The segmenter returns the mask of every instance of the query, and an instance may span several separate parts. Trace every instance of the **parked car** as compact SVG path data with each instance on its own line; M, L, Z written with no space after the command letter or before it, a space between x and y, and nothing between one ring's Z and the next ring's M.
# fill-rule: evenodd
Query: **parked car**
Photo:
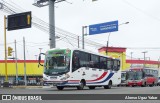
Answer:
M160 76L158 79L157 85L160 86Z

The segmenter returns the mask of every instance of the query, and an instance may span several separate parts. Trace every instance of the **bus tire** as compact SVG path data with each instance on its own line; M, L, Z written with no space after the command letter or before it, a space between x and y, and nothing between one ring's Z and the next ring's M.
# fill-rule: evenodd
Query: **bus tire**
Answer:
M89 89L95 89L95 86L89 86Z
M77 90L83 90L85 85L85 81L83 80L82 79L79 86L77 86Z
M146 87L146 83L145 81L144 84L143 83L141 87Z
M105 86L104 85L104 89L111 89L112 83L113 82L109 81L109 84Z
M152 87L154 86L154 81L151 85L148 86Z
M58 91L59 90L63 90L64 88L64 86L57 86Z

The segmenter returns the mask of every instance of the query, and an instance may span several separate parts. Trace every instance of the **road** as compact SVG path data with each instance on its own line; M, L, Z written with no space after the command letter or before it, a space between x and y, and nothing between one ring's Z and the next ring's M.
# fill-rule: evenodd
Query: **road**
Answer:
M74 94L85 94L83 95L90 94L88 95L96 94L119 94L119 97L122 94L141 94L148 94L146 95L156 94L160 95L160 86L156 86L154 87L112 87L112 89L104 89L101 87L97 87L97 88L93 90L89 90L87 87L82 90L78 90L75 88L64 88L64 90L60 91L53 87L34 88L0 88L0 94L53 94L54 97L54 94L70 94L74 96ZM25 103L51 103L49 102L56 103L81 103L83 101L85 103L106 103L106 100L74 100L54 100L54 102L52 101L42 101L44 102L38 101L28 101ZM143 103L160 103L160 100L144 100L146 101L138 100L116 100L112 99L114 100L107 100L110 103ZM12 101L8 102L4 101L0 101L0 103L13 103L11 102L18 103L23 103L21 102L23 101ZM108 95L104 95L106 96Z
M113 87L110 89L105 89L101 87L98 87L93 90L88 89L87 87L82 90L78 90L75 88L63 88L65 89L61 91L57 90L55 87L51 87L35 88L8 88L10 89L6 88L1 88L0 90L0 94L24 94L22 93L29 94L160 94L160 86L157 86L153 87Z

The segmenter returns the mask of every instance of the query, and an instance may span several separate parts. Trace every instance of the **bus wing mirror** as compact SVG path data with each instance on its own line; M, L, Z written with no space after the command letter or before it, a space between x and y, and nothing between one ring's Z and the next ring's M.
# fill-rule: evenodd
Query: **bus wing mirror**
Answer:
M38 64L39 62L38 66L39 68L39 64L41 66L45 66L42 64L41 63L41 55L44 55L45 57L45 53L40 53L39 55Z

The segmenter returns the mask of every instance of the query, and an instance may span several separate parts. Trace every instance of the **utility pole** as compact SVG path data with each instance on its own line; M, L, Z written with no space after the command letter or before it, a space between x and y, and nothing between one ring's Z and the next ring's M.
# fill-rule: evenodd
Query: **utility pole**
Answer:
M144 53L144 63L143 67L145 68L145 55L147 52L148 51L145 51L141 53Z
M16 43L16 39L15 41L15 57L16 69L16 85L18 85L18 71L17 58L17 52Z
M131 59L132 61L132 56L133 52L131 52ZM131 64L131 69L132 67L132 62Z
M109 44L109 40L111 32L109 32L107 43L106 51L106 55L108 55L108 50ZM122 23L117 26L120 26L124 24L129 24L129 22L124 22L126 23Z
M110 32L108 36L107 44L106 51L106 55L108 55L108 51L109 43L109 39L111 32Z
M27 86L27 82L26 71L26 61L25 48L25 38L23 36L23 43L24 55L24 78L25 86Z
M79 35L78 37L78 49L79 47Z
M160 77L160 58L159 56L158 63L158 77Z
M56 47L55 38L55 12L54 8L55 4L54 6L56 0L49 0L49 22L50 26L49 24L50 28L49 26L50 39L49 37L50 43L50 48L55 48Z
M87 34L87 26L82 26L82 49L84 49L84 36L88 35ZM86 33L85 31L86 28Z
M34 4L33 2L33 5L39 7L43 7L49 5L49 36L50 48L55 48L56 46L56 41L55 38L56 40L55 33L55 10L54 6L55 8L55 3L58 3L66 0L36 0Z

